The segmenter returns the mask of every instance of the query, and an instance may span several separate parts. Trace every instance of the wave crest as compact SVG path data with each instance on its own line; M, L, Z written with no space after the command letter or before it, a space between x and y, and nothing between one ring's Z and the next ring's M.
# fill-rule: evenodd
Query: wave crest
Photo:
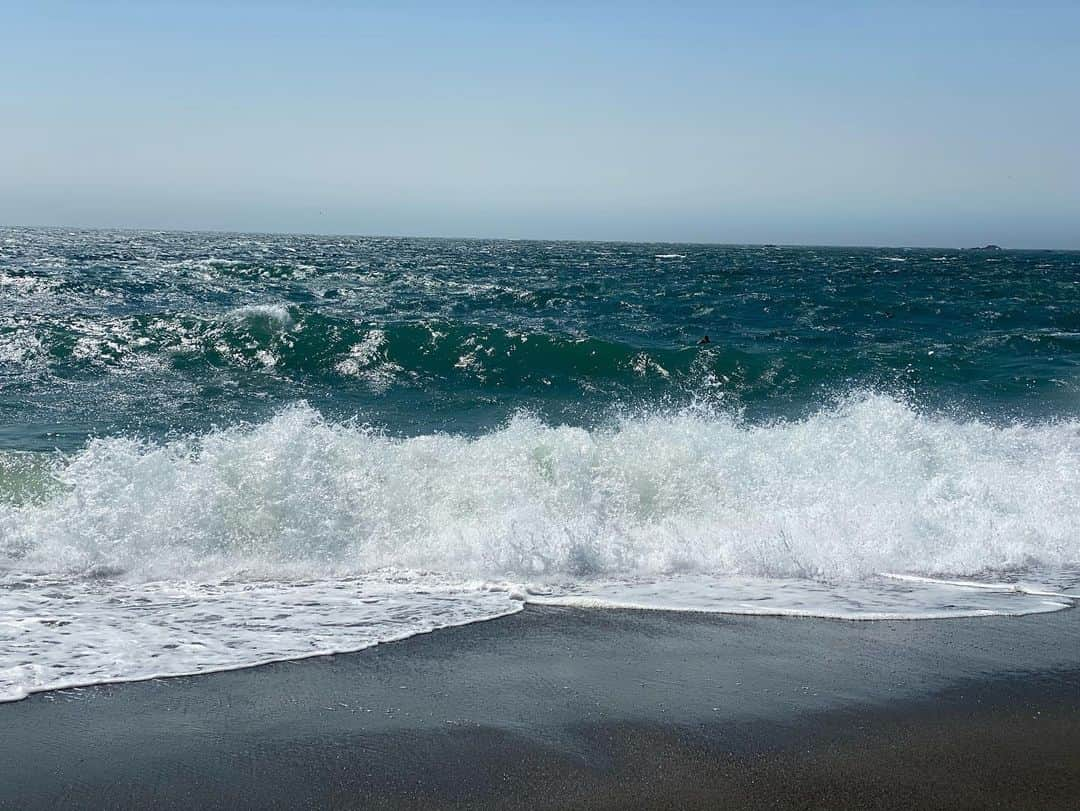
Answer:
M521 415L499 430L476 438L437 434L397 440L356 424L331 423L305 404L289 408L263 424L222 430L159 445L126 438L97 439L52 471L63 491L21 505L0 505L0 554L42 571L120 572L137 579L233 576L241 571L259 576L335 576L398 568L483 577L529 578L711 573L849 580L880 571L964 575L1080 564L1080 423L1065 422L1005 427L926 416L890 397L868 394L802 420L751 426L729 415L692 411L625 418L603 429L553 427Z

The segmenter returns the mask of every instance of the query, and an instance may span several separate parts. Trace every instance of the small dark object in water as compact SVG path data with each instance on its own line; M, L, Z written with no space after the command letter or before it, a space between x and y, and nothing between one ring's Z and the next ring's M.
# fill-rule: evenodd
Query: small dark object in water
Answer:
M702 339L698 341L698 345L706 345L711 343L710 339L708 335L705 335Z

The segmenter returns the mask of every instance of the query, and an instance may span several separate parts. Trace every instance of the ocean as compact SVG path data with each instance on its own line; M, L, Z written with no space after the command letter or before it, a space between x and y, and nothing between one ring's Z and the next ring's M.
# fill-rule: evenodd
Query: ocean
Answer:
M54 688L231 669L361 648L439 628L498 618L531 603L881 620L1023 614L1063 610L1080 601L1080 252L683 245L297 236L0 228L0 701Z

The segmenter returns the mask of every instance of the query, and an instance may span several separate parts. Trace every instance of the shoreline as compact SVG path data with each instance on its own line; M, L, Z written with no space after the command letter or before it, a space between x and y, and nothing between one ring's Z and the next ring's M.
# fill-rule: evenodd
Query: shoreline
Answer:
M73 807L755 807L1073 807L1080 794L1080 612L1069 610L1020 617L874 622L527 605L522 611L489 621L447 628L354 652L204 674L39 693L0 706L0 808Z
M614 603L608 600L603 601L546 599L513 601L512 608L504 613L448 624L384 639L357 647L330 648L294 655L286 655L200 670L155 673L94 680L63 682L35 687L14 695L0 695L0 706L25 700L31 696L144 682L206 676L326 657L358 654L378 646L405 642L417 636L441 632L473 624L496 621L525 610L564 609L576 611L658 612L662 614L680 614L722 617L779 619L850 623L911 622L969 620L993 617L1001 619L1035 616L1073 610L1078 607L1079 597L1053 592L1030 592L1033 597L1051 597L1062 601L1049 608L1038 608L1010 613L996 613L991 610L951 611L917 614L867 612L855 615L839 613L810 613L797 609L774 608L758 610L711 610L689 607L656 607L648 604Z

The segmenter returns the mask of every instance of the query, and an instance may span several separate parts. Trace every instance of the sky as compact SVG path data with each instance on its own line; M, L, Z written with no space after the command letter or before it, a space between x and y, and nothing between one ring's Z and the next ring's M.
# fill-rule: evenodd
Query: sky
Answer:
M61 2L0 0L0 224L435 236L754 243L1080 248L1080 3L640 3L260 2Z

